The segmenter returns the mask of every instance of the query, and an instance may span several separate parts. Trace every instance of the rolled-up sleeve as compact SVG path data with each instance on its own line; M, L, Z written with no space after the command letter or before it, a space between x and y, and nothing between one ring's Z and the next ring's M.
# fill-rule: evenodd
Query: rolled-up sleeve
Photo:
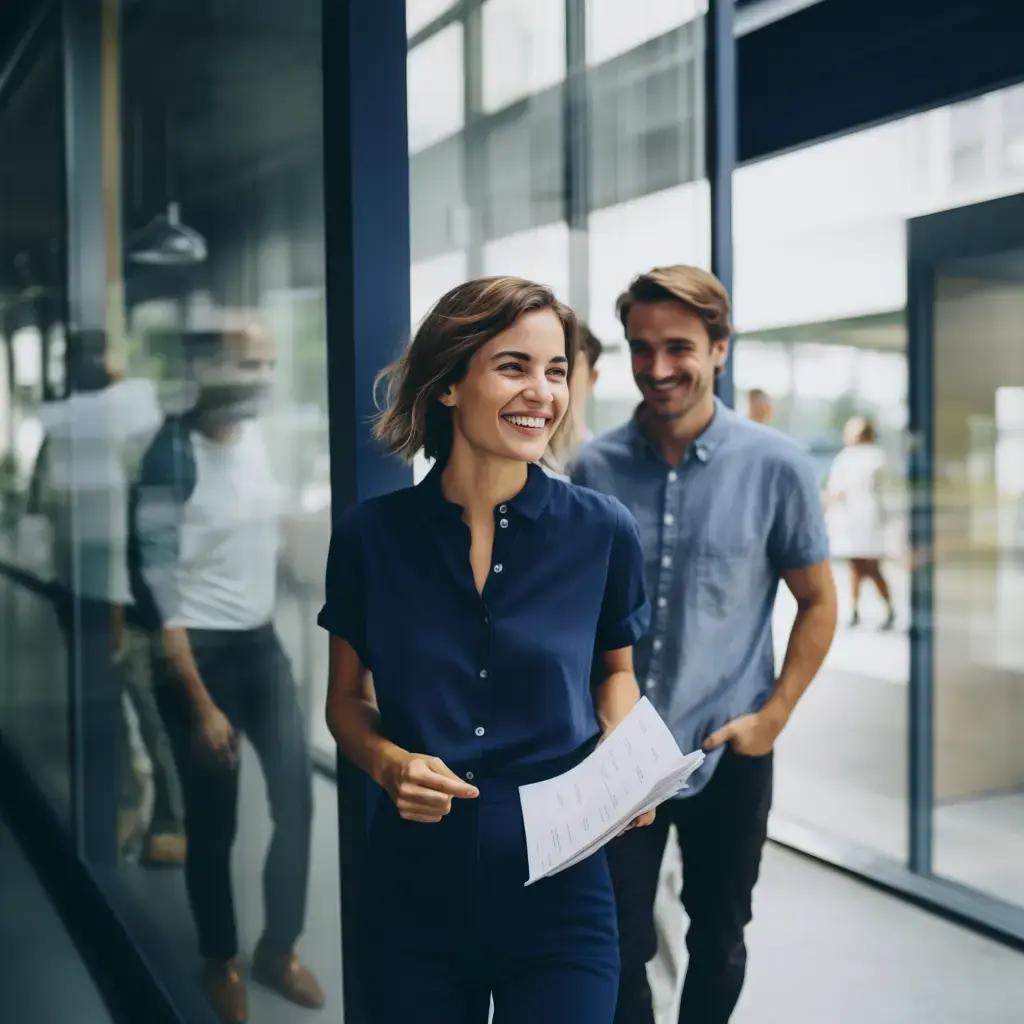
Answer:
M367 668L371 667L367 648L365 566L365 554L359 519L359 511L357 506L347 511L334 526L329 549L325 585L326 599L318 617L318 624L332 635L349 643Z
M596 645L599 651L611 651L631 646L647 633L650 623L650 604L647 596L644 573L644 557L638 528L634 519L622 504L614 500L615 518L606 583L597 630Z
M774 492L771 503L772 518L768 541L768 552L771 563L779 572L801 569L826 561L829 556L829 543L820 490L813 465L808 458L798 457L780 463L774 478Z

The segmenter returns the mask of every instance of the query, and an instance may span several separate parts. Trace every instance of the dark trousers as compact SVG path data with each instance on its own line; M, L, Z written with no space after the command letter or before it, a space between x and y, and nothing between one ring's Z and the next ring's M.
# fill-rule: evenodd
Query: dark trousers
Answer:
M309 868L312 813L312 777L305 726L289 662L271 625L252 631L189 630L190 643L199 672L214 702L229 720L239 737L246 735L257 752L265 776L274 829L264 868L265 927L262 943L270 952L290 953L304 926ZM224 961L238 954L238 942L230 873L231 850L237 833L239 769L217 761L197 742L194 717L180 682L171 677L165 665L164 679L156 689L184 789L187 844L186 885L203 957Z
M490 999L494 998L494 1024L613 1024L619 968L614 896L604 850L560 873L525 887L529 866L517 784L534 779L489 779L476 776L479 798L453 801L452 812L437 824L403 821L386 796L377 807L369 836L360 894L358 967L366 1017L370 1024L487 1024Z
M758 877L772 796L773 756L747 758L726 750L705 788L694 796L667 802L659 807L655 822L648 828L636 829L609 844L608 853L617 901L622 969L615 1024L653 1024L652 998L645 967L657 952L654 907L661 865L670 825L677 827L683 863L682 902L690 921L686 940L689 957L679 1016L680 1024L726 1024L736 1006L744 981L746 962L744 931L752 916L752 893Z

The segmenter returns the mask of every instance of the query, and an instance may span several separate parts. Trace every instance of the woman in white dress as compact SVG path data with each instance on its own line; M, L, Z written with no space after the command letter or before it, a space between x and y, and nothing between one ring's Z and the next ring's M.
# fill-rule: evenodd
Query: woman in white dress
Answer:
M851 626L858 626L861 584L866 578L874 584L886 605L887 613L881 628L892 629L895 616L889 588L879 566L885 554L884 515L881 491L886 461L884 452L876 442L876 430L866 417L855 417L847 422L844 431L845 447L837 454L830 471L826 493L833 559L848 559L851 568L852 608Z

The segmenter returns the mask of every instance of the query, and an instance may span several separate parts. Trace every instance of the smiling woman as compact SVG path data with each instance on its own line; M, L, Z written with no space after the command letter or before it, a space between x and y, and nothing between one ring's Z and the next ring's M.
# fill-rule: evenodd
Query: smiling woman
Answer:
M577 338L576 316L544 286L511 276L471 281L447 293L428 314L406 354L385 372L390 404L377 423L377 436L390 451L410 459L422 449L436 464L421 484L350 507L334 525L320 624L331 633L331 665L326 718L339 747L390 797L376 806L361 887L359 967L370 1024L486 1024L492 996L495 1023L559 1024L567 1018L612 1024L618 978L615 905L604 851L526 889L528 854L517 787L551 777L578 763L635 706L640 694L632 669L632 644L646 631L649 614L638 528L620 502L548 475L536 464L569 422L569 380ZM649 825L653 811L632 824Z

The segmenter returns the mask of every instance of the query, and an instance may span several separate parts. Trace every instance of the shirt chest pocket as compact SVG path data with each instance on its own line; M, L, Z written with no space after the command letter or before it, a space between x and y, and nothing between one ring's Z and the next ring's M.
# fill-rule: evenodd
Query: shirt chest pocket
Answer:
M744 605L749 599L750 590L756 567L757 549L754 541L737 539L700 543L696 549L694 561L696 587L691 590L700 611L719 619L728 617L735 609Z

